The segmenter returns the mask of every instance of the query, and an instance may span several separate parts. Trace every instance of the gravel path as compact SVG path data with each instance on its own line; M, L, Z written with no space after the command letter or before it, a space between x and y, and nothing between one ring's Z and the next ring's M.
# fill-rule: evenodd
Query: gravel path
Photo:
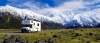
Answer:
M27 33L21 33L20 30L17 30L17 31L13 29L0 29L0 31L3 31L1 32L0 33L1 34L7 35L6 34L10 35L14 35L27 34L33 34L37 32ZM54 31L58 31L71 30L75 30L73 29L59 29L57 30L43 30L39 32L41 32Z
M5 34L10 35L16 35L27 34L34 34L32 33L0 33L1 34L7 35Z

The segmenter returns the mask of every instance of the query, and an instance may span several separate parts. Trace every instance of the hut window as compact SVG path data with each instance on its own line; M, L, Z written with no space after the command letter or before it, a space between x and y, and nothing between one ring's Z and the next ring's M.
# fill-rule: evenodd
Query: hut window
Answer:
M34 24L35 26L35 23Z
M36 25L39 26L39 23Z

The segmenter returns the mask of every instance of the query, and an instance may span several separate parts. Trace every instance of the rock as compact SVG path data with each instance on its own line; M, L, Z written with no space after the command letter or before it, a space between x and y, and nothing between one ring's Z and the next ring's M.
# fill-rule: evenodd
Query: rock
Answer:
M40 40L35 43L45 43L45 40Z
M4 39L3 43L11 43L10 40L11 39Z
M64 31L61 31L61 33L64 33Z
M81 31L83 31L82 29Z
M49 38L48 41L48 43L55 43L55 39L53 38Z
M14 42L17 43L21 43L19 42Z
M52 31L51 33L53 33Z
M74 37L70 38L73 39L74 39Z
M60 37L58 35L54 35L51 37L55 38Z
M2 39L0 39L0 43L1 43L5 40Z
M15 39L17 40L14 42L26 43L26 41L19 37Z
M92 43L89 41L85 42L88 43Z
M91 33L90 31L89 35L93 35L92 31Z
M12 35L12 37L8 39L4 39L3 43L26 43L26 40L24 40L21 38L14 35Z
M47 35L45 32L44 35Z
M67 36L68 36L68 34L64 34Z
M30 43L28 40L26 43Z
M12 37L10 39L11 42L14 43L15 43L15 41L17 37L18 36L12 35Z
M13 34L11 38L16 38L18 37L14 35Z
M9 36L9 34L4 35L7 36Z
M12 38L10 39L9 39L11 43L15 43L15 40L17 39Z
M78 36L83 36L79 33L75 33L77 37Z

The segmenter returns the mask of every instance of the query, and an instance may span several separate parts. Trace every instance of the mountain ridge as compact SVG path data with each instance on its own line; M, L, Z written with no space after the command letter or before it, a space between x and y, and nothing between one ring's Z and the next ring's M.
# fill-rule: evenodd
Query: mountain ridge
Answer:
M24 19L18 16L14 16L11 14L9 13L11 12L0 12L0 29L20 29L22 26L21 21ZM50 22L41 22L41 28L44 29L59 29L64 28L64 26L58 23ZM33 19L36 21L39 21L37 20ZM26 19L31 19L29 18L28 18Z
M100 11L98 11L98 9L92 11L84 12L73 11L71 12L72 11L58 12L50 12L46 14L39 14L29 10L23 9L21 9L7 5L5 6L1 6L0 8L0 12L9 12L13 15L15 16L19 16L23 18L26 16L29 18L38 20L42 22L52 22L61 24L65 26L66 27L70 27L74 26L85 27L85 26L94 27L98 26L100 23L100 17L99 13Z

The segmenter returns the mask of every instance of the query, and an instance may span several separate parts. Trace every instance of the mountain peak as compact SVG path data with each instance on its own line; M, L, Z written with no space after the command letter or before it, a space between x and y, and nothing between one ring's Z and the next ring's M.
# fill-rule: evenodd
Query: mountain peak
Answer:
M0 8L0 12L10 12L11 14L15 16L19 16L23 18L26 16L31 19L35 19L40 21L43 22L53 22L61 24L67 27L74 26L82 26L80 27L89 26L95 26L99 25L100 21L100 17L99 13L100 11L98 11L98 9L91 11L83 12L73 11L67 12L69 11L59 12L51 12L47 13L46 11L46 14L39 14L29 10L23 9L18 8L10 6L11 5L7 5L5 6L1 6Z

